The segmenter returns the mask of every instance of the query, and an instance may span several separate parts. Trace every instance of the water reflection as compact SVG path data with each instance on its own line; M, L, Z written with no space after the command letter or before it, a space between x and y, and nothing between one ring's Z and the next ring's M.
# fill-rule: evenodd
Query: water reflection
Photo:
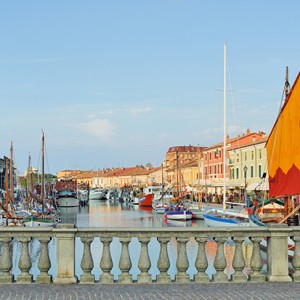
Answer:
M89 200L89 206L78 208L64 208L61 212L61 218L63 222L76 224L79 227L127 227L131 228L142 227L154 228L169 227L200 227L205 226L203 220L195 220L181 221L167 220L163 218L163 214L158 214L153 212L152 208L143 208L138 206L125 203L121 203L116 201L109 201Z

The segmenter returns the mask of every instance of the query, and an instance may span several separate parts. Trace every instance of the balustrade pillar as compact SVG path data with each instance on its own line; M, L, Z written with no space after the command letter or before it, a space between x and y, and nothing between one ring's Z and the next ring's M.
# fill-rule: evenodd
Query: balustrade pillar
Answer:
M75 276L75 233L77 230L73 224L57 224L56 228L53 229L57 240L56 245L56 277L52 283L64 284L68 284L77 283L77 280Z
M48 248L48 244L50 240L50 237L41 237L40 239L39 237L40 247L40 255L38 263L38 268L39 266L40 273L37 277L36 282L39 283L50 283L52 279L48 272L51 266L51 265Z
M84 247L83 255L81 263L81 267L83 271L83 275L80 278L80 283L94 283L94 277L91 273L92 270L94 265L93 262L93 260L91 252L91 244L94 238L90 237L81 237L81 239L82 243L83 241Z
M131 240L131 238L120 238L120 242L122 243L122 249L121 256L120 260L119 265L121 272L121 273L118 278L118 282L121 283L132 283L132 278L129 272L132 266L131 260L130 258L128 246Z
M245 262L242 247L243 241L244 243L244 238L242 237L234 237L235 247L235 251L232 265L235 271L235 272L232 276L233 281L236 282L243 282L247 281L247 277L246 276L243 272L244 266L245 268Z
M2 242L2 254L0 257L0 273L1 271L0 275L0 284L11 283L12 283L13 279L13 275L10 272L12 268L12 250L10 244L12 240L12 238L8 237L9 238L4 237L0 239L1 244Z
M113 283L114 281L113 275L110 273L113 267L113 264L110 249L110 245L112 241L112 238L108 237L104 237L106 238L101 238L101 242L103 243L103 250L101 259L100 264L100 268L102 269L103 273L100 277L101 284L102 283Z
M139 275L138 276L138 283L150 283L152 282L152 278L149 272L151 265L148 249L148 243L150 242L150 238L140 238L139 240L141 243L141 253L140 258L138 264L139 269L141 270L141 274Z
M171 238L159 238L161 237L157 238L157 239L160 244L160 252L158 261L157 266L160 272L160 273L157 277L157 282L160 283L169 283L171 282L171 278L170 277L167 273L170 267L170 262L168 254L167 245L170 239Z
M269 228L271 232L270 236L268 239L268 281L275 281L288 282L292 281L292 280L288 273L288 232L281 230L285 228L288 229L288 226L285 224L269 224Z
M263 266L263 263L260 250L260 243L262 239L261 237L251 237L250 239L253 243L253 252L250 265L253 271L253 272L250 276L250 280L253 282L257 282L266 281L266 276L261 273L261 270Z
M176 265L178 272L175 278L177 283L186 283L190 282L190 278L188 274L186 272L189 266L189 263L186 250L186 245L188 241L188 238L177 238L178 248L178 254L177 258Z
M222 237L217 237L219 238L215 238L215 240L217 244L217 251L214 263L214 266L216 270L216 274L214 275L213 276L213 280L216 282L226 282L228 281L228 277L225 273L224 275L224 271L226 267L226 261L224 251L224 244L227 239Z
M207 238L196 238L196 240L198 243L198 250L195 265L198 272L195 276L195 282L205 283L209 282L209 278L205 273L206 270L208 266L208 263L205 250L205 245L207 241Z
M31 239L31 238L23 237L25 238L19 238L18 240L21 244L22 250L21 248L21 253L18 265L21 271L21 273L17 278L17 283L31 283L32 281L32 275L28 273L31 267L31 261L28 248L28 245Z
M293 237L294 245L294 253L292 261L292 265L294 269L294 273L291 275L293 279L295 282L299 282L300 280L300 236L298 235Z

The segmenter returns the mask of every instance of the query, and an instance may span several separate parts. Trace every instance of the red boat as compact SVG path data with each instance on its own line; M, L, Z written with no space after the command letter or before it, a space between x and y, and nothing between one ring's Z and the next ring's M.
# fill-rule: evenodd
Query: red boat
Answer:
M153 194L148 194L146 195L137 201L139 201L138 205L139 203L139 206L144 207L152 207Z

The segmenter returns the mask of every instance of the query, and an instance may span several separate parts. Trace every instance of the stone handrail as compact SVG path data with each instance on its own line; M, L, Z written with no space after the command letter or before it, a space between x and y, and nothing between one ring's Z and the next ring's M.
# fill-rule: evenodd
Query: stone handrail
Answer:
M16 228L4 227L0 228L0 283L29 283L33 282L42 283L109 283L130 284L135 282L142 283L170 283L174 281L179 283L198 282L241 282L280 281L284 282L293 281L300 281L300 229L296 227L288 227L284 225L276 225L268 227L196 228L178 228L174 227L160 228L78 228L70 224L60 224L54 228ZM33 241L37 241L38 251L37 262L32 261ZM150 257L149 246L157 243L156 253L157 261ZM130 250L130 246L135 238L141 250ZM131 272L134 263L139 271L135 281ZM39 272L34 280L31 269L35 263ZM100 257L97 263L93 246L97 243L101 246L96 252ZM49 243L55 241L55 253L50 255ZM172 279L169 271L172 264L176 271L175 279ZM93 272L96 268L102 271L98 280ZM189 253L190 244L195 254L194 260ZM112 271L116 266L120 273L117 277ZM267 241L267 252L260 251ZM113 245L117 241L119 252L115 255L116 249ZM81 275L76 274L75 268L80 266ZM19 274L13 274L12 270L19 268ZM191 268L195 269L195 274L188 274ZM175 252L171 254L170 245L174 246ZM19 251L20 259L16 259L16 251ZM50 268L54 268L54 275L50 275ZM288 250L288 244L293 244L293 249ZM158 274L153 274L153 268L158 269ZM213 271L208 275L208 269ZM14 266L14 260L18 265Z

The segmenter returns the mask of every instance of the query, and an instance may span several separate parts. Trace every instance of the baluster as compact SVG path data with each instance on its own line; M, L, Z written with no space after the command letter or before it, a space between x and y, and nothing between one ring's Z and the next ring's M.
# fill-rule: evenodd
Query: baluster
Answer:
M81 267L83 271L83 275L80 278L80 283L94 283L94 277L91 273L92 270L94 265L93 262L93 260L91 252L91 244L94 238L92 237L81 237L81 241L83 242L84 246L83 256L82 259L81 263Z
M170 267L170 263L168 254L167 245L170 239L168 238L157 238L157 239L160 244L160 252L158 261L157 266L160 272L160 273L157 277L157 282L160 283L169 283L171 282L171 278L170 277L167 273Z
M0 238L0 242L2 243L2 254L0 258L0 271L2 274L0 273L0 282L1 284L8 283L12 283L13 279L13 275L10 272L12 268L12 247L10 247L10 244L12 240L12 238L8 238L2 237L4 238Z
M189 276L186 272L189 266L189 263L186 250L186 245L188 241L188 238L177 238L178 246L178 254L176 264L177 270L178 268L178 273L175 278L176 282L181 283L187 283L191 281Z
M132 278L129 272L132 266L131 260L130 258L128 246L130 241L131 241L131 238L120 238L120 242L122 243L122 249L121 256L120 260L119 265L121 272L121 273L118 278L118 282L121 283L132 283Z
M208 263L205 250L205 245L207 241L207 238L196 238L196 240L198 243L198 250L195 265L198 271L198 272L195 276L195 282L203 282L201 283L209 282L209 278L205 273L206 270L208 266Z
M224 251L224 244L227 239L228 238L217 237L219 238L215 238L216 244L217 242L217 251L214 263L214 267L215 267L217 273L213 276L213 280L216 282L226 282L228 281L228 277L225 273L224 275L224 271L226 267L226 263Z
M263 266L263 263L261 255L260 247L260 243L262 239L261 237L251 237L250 239L253 243L253 252L251 262L251 267L253 271L253 272L250 276L250 280L254 282L257 282L266 281L266 276L261 273L261 270Z
M235 272L232 276L233 281L236 282L243 282L247 281L247 277L246 276L243 272L243 270L245 266L244 255L243 256L242 244L244 240L244 238L242 237L234 237L235 247L235 252L232 265L235 270Z
M100 277L100 281L103 283L113 283L114 281L113 275L110 273L113 267L112 256L111 258L110 247L110 243L112 242L112 238L110 237L104 237L106 238L101 238L101 242L103 243L103 248L102 257L100 263L100 268L102 269L103 273Z
M19 242L21 242L22 246L21 254L18 265L21 271L21 273L17 278L17 283L31 283L32 281L32 275L28 273L31 267L31 261L28 249L28 245L31 239L32 238L23 237L25 238L18 238Z
M295 236L293 237L294 243L294 255L292 261L292 265L294 269L294 273L291 275L293 279L295 282L299 282L300 280L300 236Z
M138 264L139 269L141 270L141 274L139 275L138 276L138 283L148 283L152 282L152 278L150 274L149 275L149 270L151 266L150 257L149 258L148 247L148 243L150 242L150 238L145 238L147 237L143 238L138 239L141 243L141 253L140 258Z
M40 273L37 277L36 282L39 283L50 283L52 279L48 272L51 266L51 264L48 249L48 244L50 240L50 237L42 237L38 239L41 244L40 256L39 258L38 265L40 272Z

